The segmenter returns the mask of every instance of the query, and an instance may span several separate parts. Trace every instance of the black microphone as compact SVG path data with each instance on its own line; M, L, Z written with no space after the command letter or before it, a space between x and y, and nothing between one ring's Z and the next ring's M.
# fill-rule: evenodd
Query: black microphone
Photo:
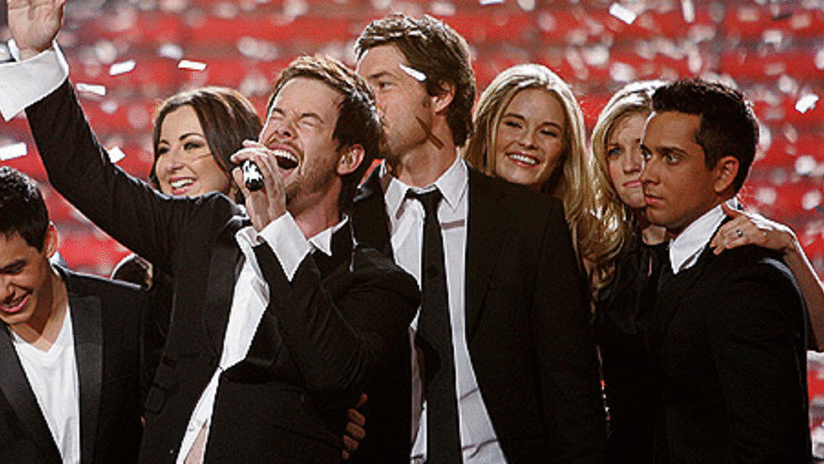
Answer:
M263 176L257 165L252 161L248 159L242 162L241 167L243 174L246 187L251 191L256 191L262 189L264 184L263 181Z

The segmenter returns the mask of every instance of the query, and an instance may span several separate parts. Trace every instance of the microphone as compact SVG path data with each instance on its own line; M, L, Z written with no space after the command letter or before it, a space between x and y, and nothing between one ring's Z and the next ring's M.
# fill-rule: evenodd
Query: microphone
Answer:
M263 188L263 176L257 165L252 161L248 159L242 162L241 167L246 187L251 191L256 191Z

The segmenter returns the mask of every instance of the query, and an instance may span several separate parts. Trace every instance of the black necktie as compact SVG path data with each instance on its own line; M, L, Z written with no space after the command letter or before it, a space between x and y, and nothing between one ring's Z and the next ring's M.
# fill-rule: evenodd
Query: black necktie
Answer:
M436 363L430 356L426 356L424 370L438 369L434 372L426 372L425 376L431 379L426 389L427 413L427 464L456 464L462 462L455 382L452 337L448 301L443 243L437 212L438 205L442 198L441 192L437 189L424 193L416 193L408 190L407 196L421 202L425 212L423 244L423 256L421 270L422 293L421 310L418 326L418 335L424 346L429 344L439 357Z

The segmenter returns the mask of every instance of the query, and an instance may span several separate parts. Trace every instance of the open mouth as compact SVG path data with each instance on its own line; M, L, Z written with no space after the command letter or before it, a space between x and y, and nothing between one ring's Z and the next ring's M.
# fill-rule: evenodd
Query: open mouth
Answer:
M0 303L0 310L5 313L9 314L13 314L18 312L24 308L28 300L31 295L31 292L27 292L21 297L17 299L13 300L8 300Z
M523 164L530 166L535 166L539 164L539 160L537 158L522 154L518 153L511 153L507 155L507 156L514 161Z
M297 167L299 163L297 158L293 154L288 151L280 149L276 149L273 153L276 158L277 163L280 168L284 170L291 170Z
M194 183L194 179L190 178L184 178L182 179L178 179L170 182L170 186L174 191L178 191L186 189L190 187Z

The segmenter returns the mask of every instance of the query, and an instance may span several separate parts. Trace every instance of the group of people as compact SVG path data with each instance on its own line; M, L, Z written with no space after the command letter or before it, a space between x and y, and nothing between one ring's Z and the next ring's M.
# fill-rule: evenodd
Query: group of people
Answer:
M13 61L0 65L0 110L6 117L24 109L51 184L93 222L136 253L119 265L114 276L145 288L77 274L50 263L58 239L33 181L10 168L0 168L0 313L5 328L0 336L0 461L14 463L208 462L531 463L809 462L811 449L807 421L806 350L822 338L824 290L791 229L740 209L735 201L755 156L759 127L741 92L701 79L633 83L618 91L602 111L588 144L581 108L569 86L544 65L523 64L501 72L477 99L467 42L446 24L430 17L390 16L370 22L356 41L356 70L323 56L297 58L278 76L262 122L249 102L236 91L212 86L180 93L161 103L154 118L154 163L147 183L114 166L87 123L68 77L68 67L54 39L61 28L64 1L9 0ZM238 165L253 161L263 177L263 189L249 189ZM361 183L374 158L382 160Z

